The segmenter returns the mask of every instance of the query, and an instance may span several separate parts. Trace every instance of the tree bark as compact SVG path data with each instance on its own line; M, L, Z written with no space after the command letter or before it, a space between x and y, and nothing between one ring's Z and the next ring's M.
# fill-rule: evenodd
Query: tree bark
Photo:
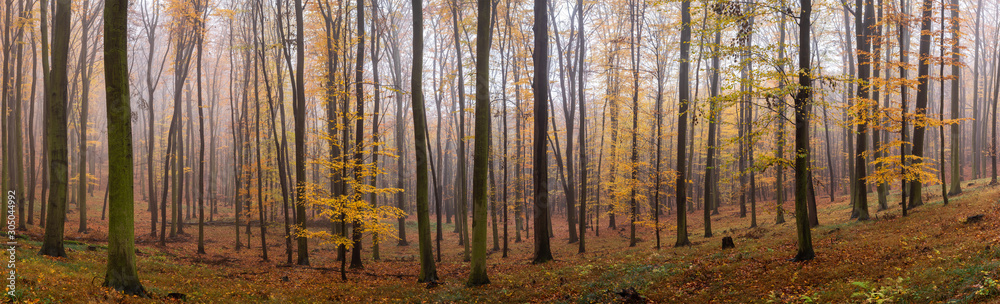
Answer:
M137 273L134 244L134 209L132 136L129 85L128 54L128 0L111 0L106 2L104 9L104 59L107 108L109 151L109 188L110 213L108 237L108 262L103 285L128 294L144 296L146 292L141 284Z
M811 97L810 61L810 43L799 43L799 67L798 72L800 89L795 98L795 143L796 147L795 174L795 204L798 252L794 258L795 261L803 261L812 259L815 255L813 250L811 234L807 208L807 198L810 181L808 174L808 156L810 152L809 141L809 133L807 105ZM800 18L799 41L810 41L810 25L812 6L811 0L800 0L801 10Z
M681 4L681 11L682 17L679 77L679 102L677 130L678 134L677 145L677 172L675 192L677 215L677 234L675 247L687 246L691 244L688 238L686 218L687 206L685 149L687 142L687 131L690 91L689 71L690 67L689 59L690 55L691 27L690 0L684 0Z
M918 75L918 81L915 114L915 119L913 135L912 162L914 167L922 171L922 159L924 155L924 145L926 124L920 122L924 120L923 116L927 114L927 105L929 97L928 89L929 85L929 64L927 59L930 55L931 10L933 2L930 0L924 0L922 6L921 33L920 37ZM910 194L909 208L913 208L923 204L922 197L922 180L911 180L909 196ZM993 181L990 183L995 184L996 180L996 174L994 174Z
M951 15L952 53L951 63L952 67L951 90L951 105L950 109L952 119L961 119L962 117L959 106L959 98L961 73L960 58L960 42L959 33L960 29L959 12L959 5L957 0L952 0L950 5ZM961 184L962 180L961 175L961 153L962 149L961 144L960 126L957 122L950 126L951 146L951 185L947 195L957 195L962 193Z
M534 0L534 48L533 61L535 69L533 77L534 111L533 175L534 202L534 248L535 253L533 263L538 264L553 260L550 248L547 227L550 220L548 202L548 163L546 138L548 131L548 110L546 106L549 94L548 82L549 60L549 45L547 0Z
M467 285L474 286L488 284L489 280L486 270L487 213L489 159L491 138L491 111L489 89L489 64L492 35L490 27L491 7L490 0L477 0L478 5L476 51L476 90L475 139L473 166L473 212L472 227L473 231L471 269Z
M295 130L295 159L296 203L296 233L301 229L305 229L306 218L305 197L305 168L306 164L305 155L305 116L304 69L304 55L305 51L303 38L304 32L303 9L302 0L295 0L296 37L295 42L297 51L296 56L295 86L293 106ZM297 265L309 265L308 246L308 238L304 235L300 235L297 239Z
M414 121L414 138L416 161L416 185L419 251L421 270L419 275L418 282L434 282L438 279L435 267L431 245L430 226L428 207L428 164L426 131L426 117L424 99L422 87L424 47L423 22L423 0L412 0L413 32L412 30L413 64L411 71L411 91L412 113ZM438 231L440 234L440 204L438 204Z
M50 97L46 106L46 141L48 145L47 153L49 160L49 182L48 187L51 192L48 198L48 213L46 217L46 227L40 254L55 257L65 257L66 253L63 245L63 236L66 205L68 180L66 107L68 78L67 73L67 65L69 49L71 6L71 0L56 0L56 6L53 22L52 61L52 69L50 73L51 86L48 93Z

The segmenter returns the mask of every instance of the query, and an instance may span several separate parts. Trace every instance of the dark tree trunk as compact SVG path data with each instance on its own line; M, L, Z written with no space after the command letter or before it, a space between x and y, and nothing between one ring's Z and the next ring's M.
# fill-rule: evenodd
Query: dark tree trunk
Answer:
M534 35L535 33L533 60L535 71L533 77L534 107L533 179L534 199L534 244L535 254L533 262L537 264L553 260L550 248L547 227L550 220L548 202L548 161L546 140L548 129L548 110L546 106L549 94L548 87L549 45L547 0L534 0Z
M799 43L799 67L798 72L800 89L795 98L795 148L796 152L795 169L795 205L798 251L794 259L796 261L803 261L812 259L815 255L813 250L811 233L808 219L807 198L810 181L808 171L808 157L810 150L809 145L808 106L811 96L811 81L809 73L811 66L809 61L811 52L809 43ZM802 10L800 16L800 22L799 41L810 41L810 25L812 6L811 0L800 0Z
M421 269L418 282L433 282L438 280L431 248L430 225L428 207L428 167L426 121L425 107L422 88L423 56L424 47L423 34L423 5L422 0L412 0L413 24L413 67L411 71L411 87L412 109L414 121L414 141L415 145L417 186L416 185L417 201L418 233ZM440 204L437 204L438 222L438 233L440 233Z
M687 142L687 130L690 94L689 67L691 32L690 0L685 0L681 4L682 16L679 79L679 102L677 130L678 134L677 149L677 164L676 169L678 173L676 180L675 192L677 215L677 238L674 246L678 247L690 245L687 232L686 213L687 204L685 150Z
M69 49L71 6L71 0L56 0L56 6L53 22L52 61L52 69L49 73L51 85L48 93L50 97L46 105L46 140L48 147L47 151L49 162L49 182L48 187L51 192L48 198L48 214L46 218L45 232L40 254L55 257L66 257L63 242L64 224L66 207L68 178L66 108L68 78L67 73L67 65Z
M305 151L305 116L304 69L304 36L303 6L300 0L295 0L296 37L295 42L297 51L296 58L295 84L293 108L295 123L295 160L296 202L305 202ZM309 265L308 246L308 240L306 236L300 235L297 240L297 265ZM306 208L304 204L296 204L296 229L305 229Z

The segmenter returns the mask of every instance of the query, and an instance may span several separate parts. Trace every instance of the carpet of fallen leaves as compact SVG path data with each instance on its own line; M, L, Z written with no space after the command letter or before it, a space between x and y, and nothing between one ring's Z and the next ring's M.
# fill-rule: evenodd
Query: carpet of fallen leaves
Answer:
M898 205L898 193L891 193L889 210L875 212L868 222L850 221L846 197L819 197L820 226L812 230L816 259L805 262L789 262L796 249L793 203L785 203L787 223L776 225L773 201L757 205L759 227L750 229L750 217L740 218L737 206L725 206L713 218L714 237L704 238L701 210L688 215L692 246L674 248L674 215L661 217L663 248L655 249L654 229L644 226L637 228L641 239L636 247L628 247L628 226L620 224L617 230L607 228L607 218L601 218L599 236L590 230L587 236L588 253L577 254L577 244L568 244L564 217L554 220L553 262L537 265L530 264L533 249L530 237L516 244L511 218L510 256L502 259L500 251L490 251L487 260L490 284L480 287L464 287L469 270L452 225L446 225L438 272L442 283L433 287L416 283L418 271L415 216L408 219L409 246L397 246L396 240L383 241L380 261L373 261L369 235L364 244L365 269L348 271L348 281L341 281L333 246L310 239L311 266L286 265L283 228L276 224L268 228L268 262L262 259L258 226L251 229L251 248L235 251L235 226L221 224L232 215L206 227L206 255L196 254L196 220L188 220L187 234L170 240L164 248L149 234L149 220L144 208L137 207L137 262L141 280L153 298L126 297L102 287L106 258L106 221L100 221L100 208L92 208L90 233L77 234L77 216L69 214L66 228L68 259L38 256L42 229L32 226L20 241L18 291L20 301L32 303L65 302L139 303L169 301L168 293L183 293L187 302L239 303L344 303L415 302L598 303L621 302L629 289L648 301L662 303L835 303L877 301L920 303L944 302L975 303L998 301L996 280L1000 280L1000 204L1000 187L989 187L987 179L970 182L947 206L942 205L935 186L925 190L927 204L902 217ZM720 250L722 237L734 237L736 249ZM965 217L982 213L986 216L979 223L965 223ZM874 211L878 204L872 195L869 203ZM245 245L246 226L239 229ZM488 244L492 248L492 227Z

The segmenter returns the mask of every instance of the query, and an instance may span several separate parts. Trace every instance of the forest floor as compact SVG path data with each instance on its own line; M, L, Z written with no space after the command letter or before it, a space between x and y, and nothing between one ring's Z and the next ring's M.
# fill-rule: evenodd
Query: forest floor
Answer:
M779 303L802 302L837 303L885 300L914 303L976 303L1000 301L1000 203L1000 187L987 187L988 179L964 182L964 193L951 198L951 204L942 206L939 187L924 188L926 204L901 217L897 193L891 193L889 210L874 212L872 221L851 221L845 196L832 203L827 196L818 197L820 226L811 230L817 258L806 262L789 262L797 250L792 202L785 202L787 223L775 225L774 202L757 203L759 228L749 229L750 217L740 218L737 206L725 206L713 218L714 237L703 238L702 211L688 214L691 246L673 248L675 215L661 217L663 249L655 249L654 230L645 223L636 230L641 239L637 246L629 248L627 224L608 230L606 217L601 217L600 237L590 230L587 236L588 253L577 255L577 244L568 244L565 218L554 218L553 262L531 265L533 251L530 237L515 244L512 219L509 257L503 259L500 252L490 250L487 261L490 284L480 287L464 287L469 271L452 225L445 225L441 262L436 265L442 284L431 287L416 283L418 271L415 216L407 220L408 246L397 246L394 238L381 244L381 261L372 261L369 235L364 240L364 270L348 270L348 281L341 281L333 245L310 239L310 267L285 265L283 228L276 224L267 231L269 261L262 261L258 227L253 227L251 247L236 251L233 225L206 225L206 255L196 254L197 224L186 226L186 235L169 240L165 248L148 235L149 217L142 202L137 205L137 261L140 279L153 298L124 297L101 286L106 262L106 221L100 221L100 198L90 199L90 233L77 233L79 214L69 213L66 227L68 258L39 257L41 228L31 226L17 251L19 275L17 286L21 301L32 303L67 302L95 302L138 303L168 301L167 293L184 293L188 302L249 303L499 302L604 303L624 301L617 293L631 288L640 296L657 303ZM720 250L721 238L733 236L737 248ZM981 223L964 223L967 216L985 214ZM869 200L872 211L878 208L874 194ZM240 239L246 243L245 226ZM488 247L492 247L492 228Z

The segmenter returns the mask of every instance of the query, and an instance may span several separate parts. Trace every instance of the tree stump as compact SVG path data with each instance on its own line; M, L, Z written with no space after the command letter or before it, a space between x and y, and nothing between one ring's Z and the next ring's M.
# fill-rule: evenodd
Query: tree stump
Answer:
M735 248L735 245L733 241L732 237L727 236L722 239L722 249Z

